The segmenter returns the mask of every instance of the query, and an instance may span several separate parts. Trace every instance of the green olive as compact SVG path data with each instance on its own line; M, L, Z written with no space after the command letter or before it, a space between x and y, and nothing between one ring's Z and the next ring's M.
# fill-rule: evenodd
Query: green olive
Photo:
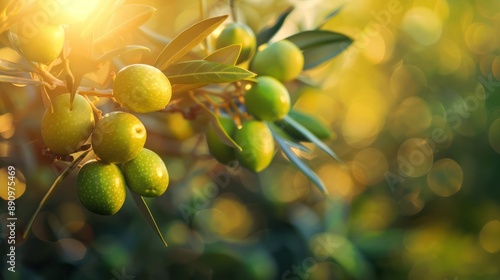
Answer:
M102 215L112 215L119 211L123 205L126 197L126 187L125 180L119 168L113 164L95 160L90 160L82 166L77 176L77 193L82 204L91 212Z
M275 151L274 140L270 129L263 121L251 120L243 123L241 128L235 131L234 141L242 148L242 151L236 151L237 159L242 165L255 172L259 172L266 168L271 162L274 156Z

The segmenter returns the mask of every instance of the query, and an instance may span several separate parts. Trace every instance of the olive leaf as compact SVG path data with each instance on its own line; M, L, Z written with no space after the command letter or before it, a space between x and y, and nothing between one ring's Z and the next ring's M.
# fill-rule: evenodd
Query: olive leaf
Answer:
M293 164L315 185L316 185L323 195L326 196L328 192L324 184L317 174L311 169L292 151L291 146L272 129L271 129L274 138L280 149L286 156L290 161Z
M209 120L214 129L215 132L220 140L225 144L231 147L233 147L239 150L240 151L242 151L242 148L230 137L221 124L219 119L215 113L207 107L199 100L193 95L191 93L191 99L194 101L202 108L209 118Z
M288 16L293 10L295 8L291 7L290 7L285 10L285 11L281 13L274 23L268 27L266 27L260 31L257 35L257 47L267 42L272 39L282 26L284 22Z
M102 27L104 22L110 18L112 14L118 7L123 1L121 0L102 0L94 9L90 14L93 16L89 16L87 20L83 26L79 35L83 38L87 38L97 30Z
M199 22L189 27L177 35L161 52L154 63L154 66L161 70L165 70L169 66L188 53L193 48L200 43L220 25L227 19L228 15L221 16L210 18Z
M41 85L46 84L42 81L25 78L12 76L3 75L0 75L0 82L13 83L11 84L22 85Z
M164 72L172 84L202 84L223 83L234 82L245 79L250 78L255 76L255 74L247 70L240 67L214 62L203 60L195 60L191 61L187 61L175 64L167 68Z
M63 181L77 166L87 155L91 151L89 150L84 152L64 170L56 179L45 195L42 200L39 204L33 215L29 221L23 234L23 238L26 238L35 220L39 213L50 197Z
M204 58L203 60L213 62L230 65L236 65L236 63L240 55L242 46L241 44L238 44L234 45L230 45L219 49L213 52L209 55Z
M311 150L299 142L288 135L278 123L267 122L268 125L273 132L274 133L284 141L292 148L294 148L307 153L311 153Z
M349 47L352 42L352 39L342 34L325 30L310 30L306 31L300 32L285 38L295 44L302 50L304 57L304 70L311 69L335 57Z
M284 116L286 117L282 120L292 127L305 137L308 140L313 143L320 149L337 161L342 165L345 167L345 165L338 155L334 152L324 143L317 137L306 128L293 119L289 116Z
M231 65L235 65L240 54L241 50L241 45L232 45L218 49L209 55L204 58L203 60L225 64ZM172 87L172 92L174 93L179 92L183 92L191 90L209 85L209 83L201 83L197 84L174 84Z
M165 247L169 247L163 236L146 202L143 197L133 192L130 192L131 195L135 204L147 222L157 234L165 246Z
M337 15L344 7L346 3L344 3L342 4L331 12L323 19L322 23L319 24L319 28L320 27L327 23L328 21L329 20Z
M328 139L332 137L332 133L326 125L318 119L312 115L299 111L292 109L288 114L289 117L293 119L321 140ZM283 129L285 133L298 141L309 141L304 135L284 121L277 121L276 123Z
M23 73L28 72L33 72L34 70L32 66L14 62L8 61L9 60L0 59L0 72L2 72L14 75Z
M150 52L150 49L144 46L138 45L128 45L118 48L114 49L102 55L95 59L96 64L97 63L102 63L111 59L133 51L145 51Z
M150 19L157 9L153 7L145 5L135 4L131 4L118 7L113 13L108 22L103 24L105 27L98 30L103 30L95 36L95 43L97 44L101 43L106 40L121 34L128 31L132 30L140 26Z

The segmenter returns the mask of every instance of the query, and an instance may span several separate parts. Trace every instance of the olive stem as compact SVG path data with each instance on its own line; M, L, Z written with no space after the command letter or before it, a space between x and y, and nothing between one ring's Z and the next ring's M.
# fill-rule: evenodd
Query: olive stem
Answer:
M88 96L89 95L82 95L86 98L94 112L96 113L98 121L100 118L101 120L102 115L102 111L97 108L94 104L94 102L92 102Z
M234 4L235 0L230 0L229 3L231 15L233 19L234 22L238 22L237 12L236 9L236 5Z
M98 89L86 87L78 87L78 91L77 92L82 95L87 95L91 96L100 97L113 98L113 90L111 89Z

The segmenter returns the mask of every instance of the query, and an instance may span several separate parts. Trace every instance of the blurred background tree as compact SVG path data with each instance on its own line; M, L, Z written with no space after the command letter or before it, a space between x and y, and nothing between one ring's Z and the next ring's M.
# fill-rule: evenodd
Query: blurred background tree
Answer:
M203 122L185 120L180 113L143 118L150 134L147 144L163 156L171 175L171 184L165 196L148 202L170 247L165 249L127 199L124 208L112 219L91 214L80 206L75 188L75 176L70 177L51 199L37 219L30 236L18 250L18 279L118 279L125 274L140 279L500 279L500 188L497 171L500 163L500 2L481 0L400 0L306 1L235 0L239 20L257 31L288 7L295 6L275 40L323 24L321 28L349 35L355 41L341 56L306 73L318 85L292 84L296 108L313 114L329 125L337 137L327 142L349 166L348 171L313 148L311 165L325 183L330 195L325 200L306 177L280 158L259 175L218 164L207 153L203 143L197 145ZM40 117L43 111L35 88L0 83L0 155L19 166L18 187L18 218L28 219L40 198L57 175L50 159L41 155ZM170 38L200 18L200 1L168 1L138 0L126 2L152 5L159 9L145 27ZM229 13L227 1L204 1L205 17ZM15 61L21 59L11 49L1 48L0 57ZM145 53L135 53L125 58L128 64L147 58ZM323 23L321 19L344 4L338 15ZM147 40L132 31L123 40ZM3 279L12 276L2 268ZM5 169L1 169L0 178L7 177Z

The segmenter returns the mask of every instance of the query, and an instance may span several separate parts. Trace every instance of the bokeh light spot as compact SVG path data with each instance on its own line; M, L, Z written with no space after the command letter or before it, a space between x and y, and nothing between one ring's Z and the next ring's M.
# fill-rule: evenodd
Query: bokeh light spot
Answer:
M428 172L432 165L434 156L433 150L426 139L418 138L414 138L407 140L400 145L397 156L399 174L409 177L419 177L424 175Z
M473 52L477 54L487 54L495 50L498 46L498 32L492 27L483 23L477 22L470 25L467 29L465 36L465 41L469 49Z
M451 159L447 158L435 162L427 176L427 182L429 187L436 195L444 197L448 197L458 192L461 188L463 181L463 173L462 169L458 163Z
M367 148L357 153L351 165L352 174L357 181L364 185L372 185L380 182L384 179L384 175L388 170L388 165L387 160L385 156L380 150L373 148Z
M358 102L351 105L347 111L342 127L342 131L346 142L353 147L362 148L370 145L378 134L382 126L382 121L380 113L375 104L371 104Z
M489 137L489 141L490 145L493 149L495 152L500 153L500 118L497 118L491 125L489 129L489 134L488 132Z
M345 198L349 198L361 192L363 187L355 182L348 170L336 164L323 164L319 169L317 173L323 181L328 191L331 195L338 196Z
M430 9L421 7L417 7L408 11L405 15L402 22L402 26L403 30L407 32L416 42L422 45L427 46L431 45L437 42L441 36L442 30L442 25L441 21L434 11Z
M500 221L496 220L492 221L491 221L484 225L480 232L479 239L481 245L484 249L486 251L490 253L496 253L500 251Z

